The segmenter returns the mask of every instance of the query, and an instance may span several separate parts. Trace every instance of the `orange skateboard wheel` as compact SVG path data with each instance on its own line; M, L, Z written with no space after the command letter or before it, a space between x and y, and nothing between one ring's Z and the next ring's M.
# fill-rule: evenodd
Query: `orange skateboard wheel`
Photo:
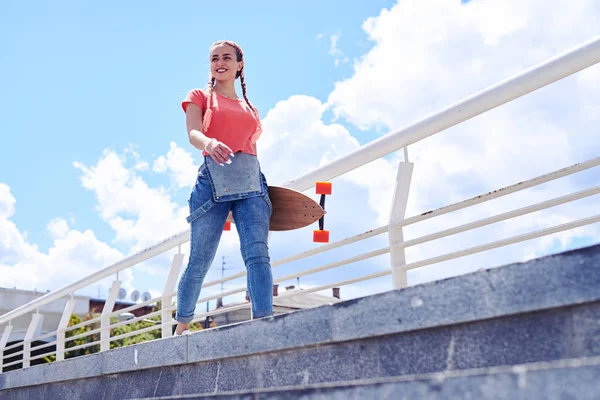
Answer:
M330 182L316 182L316 194L325 195L330 195L332 192L332 183Z
M328 243L329 241L329 231L327 230L314 230L313 233L313 241L315 242L324 243Z
M226 231L230 231L231 229L231 223L228 221L226 221L224 225L224 226L223 230Z

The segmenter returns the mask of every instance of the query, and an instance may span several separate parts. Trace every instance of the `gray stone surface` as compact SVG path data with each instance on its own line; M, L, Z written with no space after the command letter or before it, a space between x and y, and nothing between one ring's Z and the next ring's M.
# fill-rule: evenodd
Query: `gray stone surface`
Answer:
M54 382L78 379L100 375L102 370L102 354L97 353L97 354L86 355L65 360L63 362L59 362L43 365L45 372L45 382Z
M155 340L125 347L110 350L102 353L102 373L106 374L171 365L183 364L187 361L188 343L187 336L178 336L163 340Z
M532 399L559 400L567 399L596 400L600 391L600 358L592 358L521 366L517 368L508 367L412 376L339 383L332 385L316 385L309 387L291 387L273 390L257 390L246 392L237 391L217 396L211 394L192 396L172 396L148 398L135 398L135 400L215 399L242 400L285 399L304 400L348 400L379 399L383 400L434 399L465 399L528 400Z
M259 382L265 387L297 385L315 383L375 377L379 375L379 353L377 343L351 342L314 347L276 353L266 354L259 358Z
M183 394L204 393L214 392L218 385L219 379L217 378L220 371L219 362L213 362L209 363L181 365L178 369L179 374L177 375L173 393ZM168 387L164 386L159 388L159 390L168 390Z
M34 385L43 384L46 380L46 375L49 365L36 365L28 368L20 369L7 372L3 374L5 378L3 384L4 386L0 387L0 389L13 387Z
M323 306L307 310L304 310L226 327L209 330L189 337L189 362L194 362L277 350L331 342L331 306Z
M243 356L172 366L105 375L101 377L74 381L63 387L48 385L46 392L49 399L65 396L65 386L76 392L81 382L94 386L107 398L167 396L297 386L432 373L445 373L482 367L506 367L511 365L551 360L558 361L593 353L600 358L600 352L593 345L588 348L576 342L590 343L587 333L577 337L572 332L585 332L587 317L595 315L600 309L599 302L554 310L549 310L457 325L369 338L360 340Z
M337 341L421 329L436 326L466 322L543 309L600 300L600 244L586 248L549 256L523 263L519 263L469 274L444 280L344 302L333 305L332 317L333 339Z
M337 304L183 336L143 343L77 359L0 374L0 396L8 392L1 390L26 386L23 391L46 390L48 399L55 394L68 398L68 391L87 382L110 398L125 390L131 397L162 394L206 393L275 386L309 384L372 377L392 376L588 356L600 353L600 245L520 264L516 264ZM40 385L45 382L60 381L66 377L74 379L68 383Z
M581 307L573 316L573 351L577 354L583 356L590 356L600 354L600 307Z

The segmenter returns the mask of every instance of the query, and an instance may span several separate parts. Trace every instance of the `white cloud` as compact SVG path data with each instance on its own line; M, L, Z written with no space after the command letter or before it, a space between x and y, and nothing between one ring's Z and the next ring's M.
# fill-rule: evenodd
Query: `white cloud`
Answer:
M136 251L154 243L163 238L169 236L185 229L186 223L185 219L187 208L172 202L170 193L162 186L150 188L143 178L137 175L134 168L126 167L127 157L107 150L95 166L89 167L79 162L75 162L74 166L82 172L81 180L83 187L94 192L98 202L97 208L102 218L109 224L116 234L116 242L132 246L132 251ZM160 225L159 231L155 228Z
M169 171L171 180L176 186L178 188L190 188L195 184L197 167L190 153L186 151L182 148L177 146L176 142L170 142L170 149L166 156L161 156L156 159L153 165L153 171L159 173L164 173Z
M338 47L338 42L340 38L340 33L335 33L337 34L333 34L330 38L330 47L329 54L335 57L341 55L342 53L340 49Z
M16 201L12 195L10 191L10 187L6 184L0 183L0 217L9 218L13 216L15 211L14 205Z
M66 220L60 218L56 218L51 220L47 226L48 231L49 231L53 238L59 239L63 239L66 237L70 230Z
M111 264L123 258L123 254L98 240L92 231L87 230L83 232L70 229L64 219L56 218L49 222L48 229L54 238L53 244L47 252L40 251L37 245L28 242L26 236L18 231L15 224L9 219L14 215L16 199L12 195L8 186L4 184L0 184L2 196L0 200L0 209L6 210L10 208L12 212L4 212L0 217L0 287L15 287L28 290L50 290L57 289L75 281ZM130 272L125 272L121 276L124 286L131 285L132 276ZM107 289L110 285L110 279L105 279L95 284ZM79 293L93 295L94 290L88 288Z
M95 194L98 203L96 207L101 217L114 230L114 242L127 249L127 255L131 255L151 246L171 236L189 229L186 218L189 214L187 200L183 205L174 200L174 194L178 189L188 187L188 193L195 181L198 165L194 163L192 154L172 141L166 155L157 157L152 170L159 173L170 171L168 175L170 190L161 185L152 187L137 173L135 166L131 166L132 162L126 150L120 155L113 151L105 151L102 158L93 166L87 166L78 162L73 165L82 172L81 178L82 186ZM167 275L175 249L155 257L134 266L134 270L141 272L139 283L141 292L157 284L150 278L158 276L162 279ZM234 229L223 235L221 245L215 258L216 263L223 254L235 251L239 246L239 239ZM186 268L189 249L189 242L181 246L183 252L186 256L182 269ZM216 271L211 271L206 279L216 278Z
M330 47L329 54L335 58L334 63L336 67L341 63L345 63L349 62L349 58L344 56L344 54L338 46L338 42L341 36L342 35L338 32L330 36Z

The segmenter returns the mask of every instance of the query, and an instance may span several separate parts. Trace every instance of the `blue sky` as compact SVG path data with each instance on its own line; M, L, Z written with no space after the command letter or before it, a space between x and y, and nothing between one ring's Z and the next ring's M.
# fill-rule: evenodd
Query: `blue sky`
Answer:
M0 108L0 286L45 289L57 288L113 263L184 228L189 186L201 157L188 143L180 102L190 89L207 85L209 46L218 39L233 39L244 48L249 98L260 109L265 133L258 148L270 183L281 183L347 153L372 140L596 36L600 7L591 0L577 0L566 5L558 0L492 2L435 0L311 1L296 3L276 1L240 2L209 8L199 2L158 3L106 2L99 4L75 2L2 2L0 12ZM600 69L594 67L408 148L415 167L407 215L414 215L598 156L600 149L596 128L600 111ZM334 241L386 224L399 155L394 154L335 180L328 221ZM408 273L410 284L428 281L597 242L598 226L554 236ZM589 198L576 206L565 206L505 224L407 251L409 262L590 215L595 203ZM408 230L407 238L518 207L580 189L597 182L597 170L589 172ZM169 262L165 256L125 277L129 289L160 291ZM323 284L389 268L389 258L385 256L302 280L307 285ZM385 246L386 235L278 270L276 276ZM271 237L273 260L313 247L310 228ZM220 256L227 256L236 272L243 269L234 235L228 234L207 280L220 277ZM348 297L390 289L389 277L371 284L341 290Z
M90 207L94 197L80 187L72 162L94 163L105 148L122 149L134 143L139 153L160 154L172 139L183 144L186 136L180 102L190 88L204 87L208 72L207 53L212 42L225 38L239 42L246 54L246 73L250 98L262 110L269 110L279 100L301 93L325 100L335 81L351 73L350 64L335 67L329 53L331 35L338 33L350 44L347 55L352 58L369 46L360 28L362 20L391 5L392 1L357 1L303 2L301 6L274 1L255 3L235 1L229 3L221 18L198 2L159 3L111 2L106 3L48 2L27 3L13 1L3 3L0 15L0 35L6 39L1 47L4 61L0 67L0 111L0 130L4 142L0 166L0 181L7 183L18 200L18 211L13 218L19 228L28 232L30 239L44 249L52 244L43 228L49 219L59 215L66 219L71 213L77 218L73 228L92 229L102 240L110 240L110 233ZM326 35L320 40L315 37L320 34Z

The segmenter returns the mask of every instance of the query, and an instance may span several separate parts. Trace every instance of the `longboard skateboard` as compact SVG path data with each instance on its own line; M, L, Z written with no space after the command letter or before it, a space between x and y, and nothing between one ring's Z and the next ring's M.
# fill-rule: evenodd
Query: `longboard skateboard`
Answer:
M325 200L325 196L331 194L331 183L327 182L317 182L316 189L316 193L321 195L320 203L318 203L310 197L298 191L280 186L268 186L269 196L273 210L270 221L270 231L284 231L298 229L319 221L319 230L313 231L313 240L316 242L329 242L329 231L324 230ZM224 229L230 230L230 224L235 222L234 221L231 211L228 216Z

